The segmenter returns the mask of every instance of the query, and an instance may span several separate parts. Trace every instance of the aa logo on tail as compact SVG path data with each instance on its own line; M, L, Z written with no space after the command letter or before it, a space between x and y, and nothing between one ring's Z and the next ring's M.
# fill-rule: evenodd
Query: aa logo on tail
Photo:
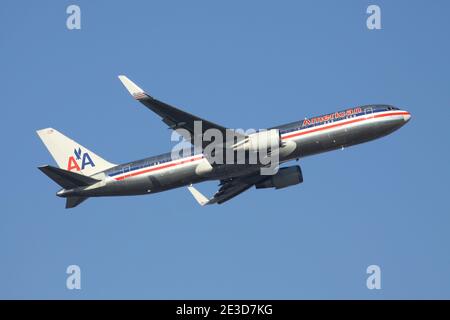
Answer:
M74 149L74 153L75 157L74 156L70 156L68 160L67 170L70 171L74 171L72 170L78 171L82 170L88 165L95 167L95 165L90 156L89 153L85 152L83 153L80 147L78 149ZM78 163L81 159L81 169Z

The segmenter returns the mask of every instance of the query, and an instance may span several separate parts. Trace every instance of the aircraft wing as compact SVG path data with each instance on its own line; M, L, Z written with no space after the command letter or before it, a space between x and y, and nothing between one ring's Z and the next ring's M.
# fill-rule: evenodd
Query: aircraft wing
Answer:
M149 109L157 114L161 117L163 122L167 124L171 129L175 130L179 128L185 129L190 132L190 137L184 137L193 144L194 134L194 125L195 121L202 121L202 130L199 136L202 136L205 131L209 129L217 129L221 131L224 138L226 135L226 128L224 127L191 114L154 98L146 93L139 87L124 75L120 75L119 78L122 83L133 97L144 105ZM204 147L211 142L207 142L202 146Z
M192 185L188 186L188 189L191 193L197 202L202 206L215 203L220 204L225 202L231 199L252 187L254 184L259 182L267 178L266 176L260 176L258 173L257 175L253 175L242 177L233 178L221 181L219 190L215 193L213 197L209 199L206 197L195 188Z

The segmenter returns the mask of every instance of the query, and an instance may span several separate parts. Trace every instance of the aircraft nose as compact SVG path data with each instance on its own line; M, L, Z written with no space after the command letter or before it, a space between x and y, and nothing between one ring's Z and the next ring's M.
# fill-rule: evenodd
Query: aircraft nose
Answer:
M403 116L404 121L405 123L409 121L411 117L411 114L408 112L406 112Z

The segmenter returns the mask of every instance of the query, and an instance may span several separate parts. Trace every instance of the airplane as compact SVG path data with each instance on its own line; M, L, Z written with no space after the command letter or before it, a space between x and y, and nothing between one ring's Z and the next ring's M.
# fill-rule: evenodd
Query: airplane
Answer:
M390 105L378 104L359 106L286 124L272 127L267 130L244 134L203 119L154 98L125 76L120 75L119 79L132 96L150 110L157 114L173 130L181 129L188 133L185 139L193 144L195 139L209 130L215 130L221 133L231 130L240 140L236 144L236 139L225 139L217 144L218 155L232 149L232 155L243 148L247 152L260 152L258 142L270 137L278 147L278 165L272 174L262 174L261 168L268 166L261 160L251 164L231 162L222 163L212 161L213 152L206 153L207 145L205 141L201 141L200 147L192 149L179 157L174 157L172 152L118 165L105 160L93 152L52 128L41 129L36 132L56 162L58 167L48 165L37 167L62 188L55 194L66 199L66 209L75 207L90 197L140 195L156 193L180 187L186 187L201 206L213 204L222 204L252 187L281 189L304 182L300 165L279 167L286 162L325 152L344 148L373 140L387 135L397 130L409 121L412 116L409 112ZM192 184L213 180L220 181L218 190L210 199L201 193ZM201 122L201 130L196 130L195 124ZM269 156L272 149L268 148ZM245 160L249 158L246 152Z

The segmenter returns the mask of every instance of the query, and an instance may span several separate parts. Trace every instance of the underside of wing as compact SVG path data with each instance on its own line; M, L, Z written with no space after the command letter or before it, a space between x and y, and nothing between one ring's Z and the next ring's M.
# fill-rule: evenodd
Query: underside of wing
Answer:
M213 197L209 199L202 194L196 189L191 185L188 188L191 193L198 203L203 206L209 204L215 204L213 203L221 204L231 199L247 190L257 183L268 178L258 174L248 176L233 178L221 181L219 190L215 193Z

